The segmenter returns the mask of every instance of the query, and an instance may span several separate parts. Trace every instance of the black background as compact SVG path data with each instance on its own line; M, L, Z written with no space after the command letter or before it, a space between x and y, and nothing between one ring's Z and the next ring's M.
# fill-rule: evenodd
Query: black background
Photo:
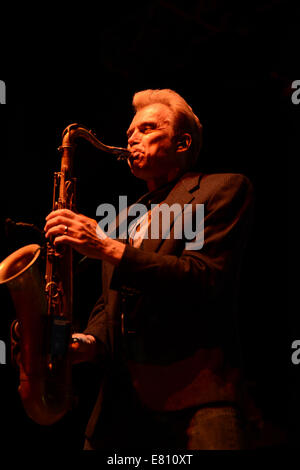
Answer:
M255 221L244 263L240 300L240 323L247 376L265 423L263 447L279 448L284 445L287 432L289 443L297 447L299 372L291 363L291 341L300 338L296 304L288 308L288 290L296 292L292 277L288 275L288 256L295 264L296 245L291 237L288 241L288 216L295 222L298 212L292 205L293 196L287 187L297 188L294 165L297 155L296 128L300 107L291 103L291 83L300 77L297 67L298 13L292 3L280 1L240 2L240 6L219 0L204 1L172 2L157 1L138 7L128 4L101 6L100 13L83 6L75 21L69 10L52 8L38 13L33 22L30 9L18 12L23 26L15 25L6 37L6 54L2 62L0 79L6 82L7 104L0 107L1 192L0 253L1 260L19 246L39 240L39 235L31 230L19 229L6 234L4 221L8 217L15 221L31 223L42 229L45 217L51 209L53 174L60 166L59 146L63 129L72 122L78 122L94 130L101 141L109 145L126 146L126 130L132 118L131 100L135 91L150 88L171 88L182 94L204 125L204 145L198 169L210 172L234 172L246 174L254 185L256 196ZM77 366L74 372L74 388L79 398L74 410L54 426L43 428L30 421L23 412L17 393L17 373L10 364L9 329L14 313L8 292L3 286L0 290L0 338L7 344L7 364L0 367L1 446L39 447L43 449L82 449L84 428L98 387L92 366ZM103 202L118 203L118 195L127 195L130 202L147 189L132 177L125 163L119 163L84 141L79 144L75 160L75 174L78 179L77 207L80 212L95 218L96 207ZM100 293L101 285L99 263L89 262L76 267L75 321L78 328L83 328L91 308Z

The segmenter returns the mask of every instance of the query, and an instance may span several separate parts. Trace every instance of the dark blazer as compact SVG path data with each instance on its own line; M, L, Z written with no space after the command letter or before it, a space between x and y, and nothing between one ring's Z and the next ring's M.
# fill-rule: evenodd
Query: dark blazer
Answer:
M237 174L204 174L188 173L179 179L164 201L170 205L178 203L184 208L184 204L192 204L194 214L197 204L204 204L204 246L198 250L185 250L185 240L174 239L173 226L169 239L145 239L139 249L127 245L118 269L103 262L103 293L92 312L85 332L93 335L106 346L106 354L102 387L87 428L87 437L92 438L97 423L105 407L106 395L112 401L117 389L131 390L138 401L149 410L177 410L213 402L239 402L240 384L240 356L236 324L237 314L237 300L241 262L252 218L253 200L253 187L245 176ZM126 319L121 323L121 312Z

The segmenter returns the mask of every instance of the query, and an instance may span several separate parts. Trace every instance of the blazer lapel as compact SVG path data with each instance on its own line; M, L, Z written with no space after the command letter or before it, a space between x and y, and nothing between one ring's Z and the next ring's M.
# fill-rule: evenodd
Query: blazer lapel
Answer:
M163 203L168 205L169 207L175 204L179 204L181 207L180 212L181 217L184 209L184 205L192 202L194 198L193 194L199 187L202 174L188 173L181 178L170 192L166 198ZM141 245L141 249L146 251L157 252L162 244L164 240L162 230L162 224L159 224L159 237L154 239L148 238L144 239ZM170 232L174 225L174 219L172 225L171 223ZM151 223L149 229L149 233L151 233Z

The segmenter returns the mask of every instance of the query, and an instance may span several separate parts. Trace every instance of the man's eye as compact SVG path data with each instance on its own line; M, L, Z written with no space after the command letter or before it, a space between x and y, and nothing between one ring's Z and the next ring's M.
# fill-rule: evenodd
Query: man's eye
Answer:
M142 130L145 134L146 133L150 132L154 130L154 126L148 125L146 126L144 126Z

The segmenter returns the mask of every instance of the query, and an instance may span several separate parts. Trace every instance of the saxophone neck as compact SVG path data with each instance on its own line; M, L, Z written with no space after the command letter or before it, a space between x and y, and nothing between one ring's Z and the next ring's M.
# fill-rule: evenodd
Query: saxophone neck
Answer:
M94 146L100 150L109 153L116 155L118 160L125 160L132 154L127 149L119 147L115 147L106 145L101 142L92 131L87 129L87 128L76 123L73 123L66 127L62 134L62 145L57 149L60 151L65 151L66 149L73 153L76 146L76 142L75 142L78 137L81 137L87 140Z

